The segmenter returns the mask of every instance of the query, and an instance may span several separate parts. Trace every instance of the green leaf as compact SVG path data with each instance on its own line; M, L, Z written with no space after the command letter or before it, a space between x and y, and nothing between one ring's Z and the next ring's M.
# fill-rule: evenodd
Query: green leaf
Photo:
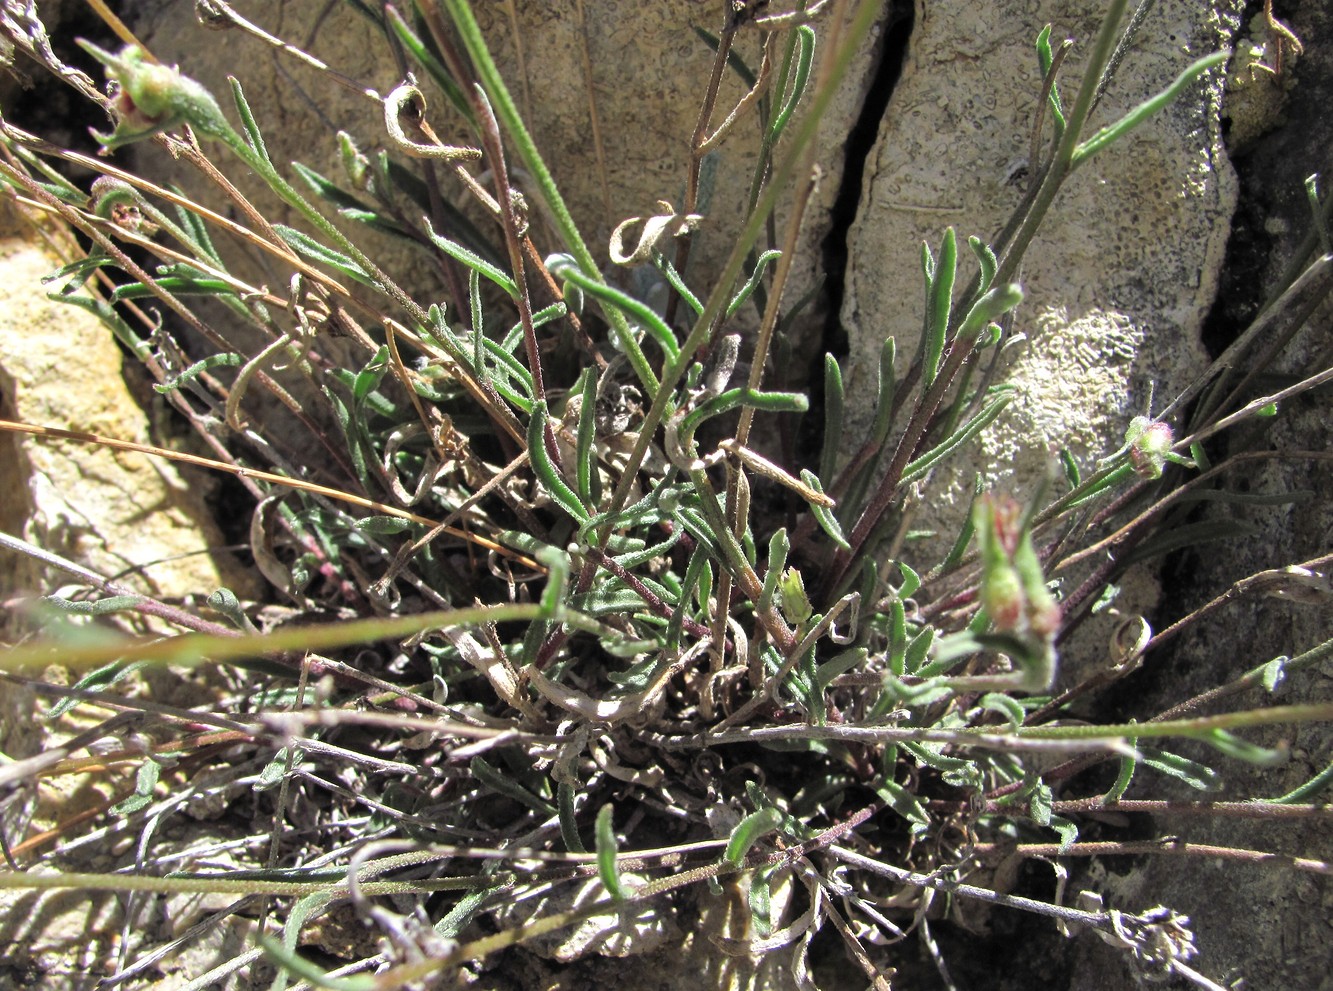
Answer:
M433 46L419 37L393 6L386 6L383 12L389 25L405 48L427 72L445 94L448 100L470 124L475 124L474 111L463 90L441 62ZM377 9L374 20L380 16Z
M358 405L362 404L373 390L378 386L389 369L389 351L387 345L380 347L376 353L355 376L352 385L352 391L354 399Z
M613 806L609 802L600 808L595 822L596 856L599 876L603 884L615 900L620 901L627 897L628 893L622 885L617 864L617 847L613 827Z
M422 217L427 235L433 244L447 255L483 276L502 288L511 298L517 300L520 295L518 287L514 280L497 266L486 260L466 247L436 232L427 217Z
M1286 762L1290 756L1286 746L1276 748L1265 748L1248 742L1223 729L1212 729L1197 737L1225 755L1253 764L1263 766L1276 766Z
M1119 801L1125 793L1131 782L1137 767L1137 761L1132 755L1122 754L1119 759L1119 770L1115 781L1105 794L1104 801L1108 804L1113 804ZM1132 748L1136 746L1137 738L1126 738L1125 744Z
M830 660L819 665L816 672L816 684L821 690L827 688L834 678L856 667L865 661L869 655L867 648L858 647L843 651Z
M488 788L510 798L531 809L539 815L547 817L555 816L557 810L547 801L535 794L521 783L511 774L502 772L480 756L471 758L469 769L473 777Z
M70 304L91 313L112 331L113 337L143 362L153 358L153 350L108 303L103 300L81 295L64 295L58 294L48 294L49 299Z
M284 746L277 751L261 773L253 786L253 790L257 792L266 791L278 786L286 777L291 769L299 765L306 753L298 748L292 749Z
M1052 27L1048 23L1038 35L1036 46L1043 80L1050 73L1054 58L1050 43ZM1048 99L1049 109L1053 120L1055 141L1059 142L1064 132L1066 123L1057 84L1052 83ZM1030 166L1035 170L1036 164Z
M764 272L770 263L781 257L781 252L775 249L771 249L762 253L757 260L750 276L746 282L729 303L725 311L728 318L734 315L760 284Z
M1290 658L1284 655L1275 658L1263 666L1262 682L1265 689L1272 694L1284 682L1286 675L1285 667Z
M77 681L73 687L81 691L103 691L119 682L137 670L145 666L148 662L140 661L127 663L118 660L92 671ZM52 706L45 719L50 722L64 715L82 702L82 699L71 696L60 699Z
M267 166L268 172L276 173L268 152L263 137L243 92L240 82L235 77L229 77L235 103L248 144L260 163Z
M994 421L1014 398L1012 394L1002 394L987 405L974 417L943 442L920 457L908 464L903 473L901 484L905 484L923 476L939 463L958 450Z
M1059 452L1059 459L1065 479L1071 490L1077 489L1081 482L1081 474L1077 463L1068 448L1061 448Z
M1283 796L1266 800L1273 803L1282 804L1293 804L1311 801L1333 784L1333 762L1325 769L1297 788Z
M293 950L288 949L281 941L265 934L260 934L259 941L265 953L281 968L317 987L335 991L373 991L377 986L376 979L368 975L334 978Z
M244 364L243 356L235 352L223 352L211 355L193 364L177 375L163 383L153 385L154 390L159 394L167 394L186 384L204 372L216 367L238 367Z
M1052 815L1051 808L1053 797L1050 787L1037 779L1028 794L1029 813L1034 822L1043 827L1050 824Z
M905 604L901 598L896 598L890 603L888 660L888 668L893 677L901 677L907 673L906 664L906 651L908 643L905 614Z
M1072 155L1071 168L1075 168L1094 155L1098 153L1172 103L1201 75L1211 69L1223 65L1230 55L1229 51L1224 50L1199 59L1186 68L1166 89L1140 104L1115 123L1102 129L1077 145Z
M598 501L594 488L598 474L594 447L596 420L597 377L592 369L586 369L584 376L576 440L576 478L579 498L584 505L595 506Z
M1062 817L1051 815L1046 826L1056 831L1060 839L1059 853L1063 854L1077 841L1079 833L1078 826L1073 822Z
M924 826L930 823L929 815L918 799L903 787L895 782L885 778L875 790L891 809L913 824Z
M344 400L333 390L326 386L322 390L329 401L337 421L344 435L353 469L365 490L372 490L364 448L360 436L359 424Z
M920 672L934 643L937 631L933 626L924 626L911 640L907 646L904 658L905 670L907 674L914 674Z
M411 528L414 524L410 521L397 516L383 515L376 515L357 520L353 525L354 529L360 532L375 535L391 535L401 533Z
M113 805L109 810L114 816L127 816L148 806L152 802L154 790L160 778L161 766L157 761L150 758L140 765L136 775L136 786L134 794Z
M766 138L767 144L771 146L777 143L801 98L807 84L816 46L816 34L809 25L800 25L795 32L795 38L798 46L796 67L789 90L778 112L769 126Z
M772 932L772 878L777 868L770 868L756 870L751 878L748 894L748 902L750 913L750 922L755 936L761 939L767 938Z
M100 616L110 615L132 609L145 600L142 596L131 594L124 594L93 600L69 600L59 596L43 596L39 601L44 605L52 607L62 612L77 615Z
M638 300L585 274L569 255L556 254L546 258L546 265L552 276L578 287L587 293L630 316L649 334L662 350L668 361L676 362L680 351L675 335L659 315L650 307Z
M979 298L970 309L959 328L957 335L957 341L970 345L977 336L981 334L988 324L1002 316L1020 304L1024 295L1021 287L1016 284L1011 283L1003 285L994 286Z
M749 850L761 837L778 829L784 818L782 812L774 807L768 806L745 817L732 831L723 858L723 863L732 867L738 867L744 859Z
M1023 708L1014 698L1002 693L988 693L979 700L980 708L999 714L1007 720L1012 728L1016 729L1021 726L1025 715Z
M701 423L708 419L740 407L749 407L766 412L805 412L809 405L808 397L801 393L787 392L766 392L752 389L746 386L728 390L703 403L684 418L679 429L679 433L683 441L691 438Z
M903 578L903 582L896 592L897 597L904 600L911 598L922 585L922 581L918 573L905 562L899 561L897 565L899 571Z
M1135 563L1185 548L1198 547L1208 543L1238 539L1258 533L1257 527L1245 520L1237 518L1207 520L1173 527L1150 538L1122 557L1122 562L1126 565Z
M952 227L948 227L945 232L938 261L932 264L928 287L928 300L922 377L925 389L930 387L939 369L948 330L957 265L956 233Z
M988 291L998 268L998 260L990 246L975 236L969 236L968 243L970 248L977 259L980 269L980 279L978 292L984 294Z
M169 277L157 279L157 286L175 296L199 295L205 296L236 295L236 288L230 283L220 279L202 278ZM113 304L127 300L156 297L157 293L153 288L142 282L133 282L117 286L110 296L110 300Z
M923 765L945 773L957 773L976 767L974 761L948 756L939 752L945 745L938 743L920 743L913 741L903 741L901 745L905 751L911 754Z
M1142 763L1152 769L1182 781L1195 789L1209 791L1215 790L1221 786L1221 778L1217 773L1207 766L1175 754L1155 748L1141 747Z
M818 471L819 477L827 483L832 484L843 427L844 387L840 365L834 356L826 353L824 369L824 435Z
M414 232L391 217L381 213L365 202L341 189L323 176L299 162L292 161L292 168L315 194L333 206L341 216L386 233L414 241Z
M284 242L299 254L306 258L323 264L366 286L375 287L375 282L358 263L345 254L322 244L304 233L288 226L274 223L272 228Z
M576 493L567 485L552 461L546 446L545 428L548 421L548 415L545 403L535 403L529 422L527 437L528 449L534 472L539 482L552 498L559 505L580 524L588 523L589 514Z
M734 48L728 52L727 61L728 67L736 74L747 89L752 89L757 81L757 77ZM693 29L695 33L709 48L712 52L716 53L721 45L717 36L701 27L694 25Z
M433 927L435 933L446 939L456 939L465 930L481 907L493 896L505 889L501 885L472 891L464 895Z
M569 783L562 781L557 786L557 801L561 836L568 852L572 854L583 854L587 852L580 836L575 815L574 801L575 795L573 786Z
M819 525L838 547L850 551L851 547L844 535L839 522L831 508L814 501L808 501L808 506ZM813 490L822 494L823 487L818 476L808 469L802 469L801 474L802 481Z

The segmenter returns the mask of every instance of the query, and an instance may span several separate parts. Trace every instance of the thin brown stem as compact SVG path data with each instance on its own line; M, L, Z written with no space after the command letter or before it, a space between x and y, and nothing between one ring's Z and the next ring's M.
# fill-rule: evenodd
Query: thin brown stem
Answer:
M973 848L978 855L1000 856L1015 854L1027 858L1053 859L1066 856L1090 857L1095 856L1178 855L1217 859L1264 865L1279 865L1303 872L1328 875L1333 873L1333 866L1323 861L1257 850L1194 843L1174 838L1168 838L1158 841L1126 842L1077 842L1064 847L1059 844L1025 844L1011 845L992 843L978 843Z

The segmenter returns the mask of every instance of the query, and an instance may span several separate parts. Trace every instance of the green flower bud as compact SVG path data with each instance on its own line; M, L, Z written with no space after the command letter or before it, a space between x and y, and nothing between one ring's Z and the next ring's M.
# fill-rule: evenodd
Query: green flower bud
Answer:
M1026 618L1028 629L1045 639L1050 639L1058 630L1061 617L1061 608L1048 586L1028 531L1023 533L1013 558L1015 568L1023 587L1023 593L1026 599Z
M108 78L115 84L112 94L112 109L117 119L116 128L109 136L93 131L94 136L109 150L187 122L204 133L220 136L231 130L214 98L202 85L180 73L177 69L152 62L141 49L132 44L116 55L80 38L77 43L106 67Z
M1165 463L1170 457L1174 439L1171 427L1163 422L1151 422L1145 417L1134 417L1125 436L1130 460L1136 475L1147 480L1153 480L1161 477Z
M804 589L802 575L794 568L788 568L783 573L779 581L778 589L782 612L789 622L798 626L808 621L814 612Z
M980 600L996 629L1005 632L1019 631L1023 624L1025 600L1022 584L1017 571L1011 566L1005 564L997 567L988 567L983 575L980 590Z
M974 522L983 568L980 590L980 601L998 630L1015 631L1022 625L1025 604L1020 576L1013 566L1011 555L1018 538L1016 523L1020 513L1018 505L1011 499L1001 499L988 494L977 500L974 510Z

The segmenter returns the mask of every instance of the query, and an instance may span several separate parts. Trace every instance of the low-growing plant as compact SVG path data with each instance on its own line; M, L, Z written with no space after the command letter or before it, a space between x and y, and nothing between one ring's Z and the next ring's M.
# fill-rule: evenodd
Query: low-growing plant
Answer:
M1333 718L1333 705L1203 707L1325 660L1333 641L1257 665L1248 675L1137 724L1073 721L1067 707L1131 673L1147 654L1213 613L1215 604L1158 633L1132 619L1104 668L1074 684L1057 677L1059 648L1133 561L1207 536L1180 528L1178 509L1257 453L1210 464L1204 441L1265 416L1333 375L1327 368L1272 395L1256 395L1241 368L1262 345L1270 358L1329 289L1328 202L1311 191L1314 230L1307 258L1240 339L1163 412L1136 420L1094 465L1063 452L1039 492L980 492L940 560L918 560L899 536L908 499L993 422L1012 399L1000 353L1021 299L1020 262L1070 174L1222 65L1225 51L1182 65L1176 82L1117 121L1093 130L1092 109L1127 44L1124 0L1113 0L1072 84L1056 85L1071 46L1035 41L1044 82L1028 193L1005 228L989 240L948 230L922 252L926 333L909 363L885 340L870 434L842 445L843 366L824 360L820 452L803 468L756 442L755 425L811 415L808 394L766 387L776 336L803 306L784 293L806 211L817 127L882 5L828 0L779 13L762 3L728 3L682 197L617 228L605 266L578 229L465 0L353 1L410 71L385 95L323 67L331 84L357 88L383 121L379 136L338 134L341 176L269 157L266 108L248 104L242 76L216 95L131 40L118 50L80 43L106 69L108 92L57 59L37 19L5 5L8 40L111 114L101 145L187 161L229 201L233 219L106 157L89 157L3 122L0 176L11 201L76 233L82 248L53 278L52 296L98 315L212 453L191 456L48 425L3 424L53 442L97 443L188 461L231 475L252 497L249 554L294 624L221 588L198 610L147 595L6 535L2 541L76 577L82 591L45 595L40 638L7 649L3 669L50 700L49 721L78 708L116 714L57 749L7 766L9 784L83 768L77 749L98 743L101 772L124 785L99 822L27 839L12 819L3 835L8 887L234 895L183 940L235 913L260 915L254 948L187 985L200 988L271 959L277 980L337 988L403 988L529 942L565 959L658 946L678 924L706 932L718 954L779 960L796 986L812 986L810 943L827 926L874 987L887 987L909 934L923 940L950 981L931 932L944 901L981 900L1095 931L1149 973L1216 987L1196 966L1189 920L1168 908L1018 897L992 878L998 860L1139 850L1080 840L1086 815L1168 808L1165 800L1123 798L1133 780L1163 775L1211 789L1219 773L1171 741L1202 741L1223 761L1280 762L1237 730ZM704 156L747 126L761 135L748 210L721 267L688 269ZM194 801L236 802L248 791L272 824L266 844L223 848L205 841L168 862L152 854L163 824ZM344 903L385 940L331 971L297 953L305 928ZM216 708L183 710L120 691L144 665L201 666L215 673ZM368 229L412 243L445 273L443 303L412 293L363 244ZM38 869L114 833L140 837L132 870L101 873ZM1318 814L1330 769L1290 795L1246 803L1247 815ZM1319 579L1324 559L1246 578L1226 595ZM636 297L624 272L643 265L671 290L663 308ZM469 132L440 137L422 92L434 86ZM278 288L236 274L241 246L287 276ZM725 115L715 105L727 65L747 79L747 95ZM241 180L248 172L285 206L290 225L268 218ZM745 66L731 44L744 31L764 37L761 66ZM142 975L175 944L121 962L120 979ZM200 7L231 28L263 33L217 0ZM86 617L114 616L131 635L92 638ZM1110 787L1090 791L1080 771L1104 762L1117 769ZM80 673L72 688L39 676L54 664ZM318 60L266 34L283 58ZM1207 846L1208 857L1254 854Z

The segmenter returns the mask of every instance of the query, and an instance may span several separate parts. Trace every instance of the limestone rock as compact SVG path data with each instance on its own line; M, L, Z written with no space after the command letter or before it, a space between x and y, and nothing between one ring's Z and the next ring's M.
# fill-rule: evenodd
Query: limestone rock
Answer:
M721 4L671 0L649 4L600 3L550 4L533 0L473 5L473 11L524 118L594 256L609 278L630 286L631 278L612 269L607 244L613 227L628 217L652 214L658 199L678 204L684 192L690 145L714 54L694 28L719 33ZM135 28L159 59L176 63L211 90L234 121L226 75L240 78L276 163L298 160L336 181L343 179L333 132L346 129L367 153L385 144L382 112L373 101L239 30L208 31L195 22L192 4L147 5L136 13ZM359 85L387 94L402 78L377 28L346 4L329 9L321 0L286 0L235 7L272 34L300 45ZM705 220L694 242L686 279L701 297L711 290L739 226L759 145L754 116L742 122L702 170L701 199ZM858 55L821 126L818 161L823 175L810 207L787 299L794 302L814 284L819 248L842 174L843 148L864 94L877 37L874 33ZM358 225L353 235L419 302L441 298L439 269L417 247L378 236ZM428 119L445 142L465 133L452 106L425 79L418 80L429 100ZM156 148L141 149L139 168L160 178L201 186ZM714 127L746 92L738 76L729 69L723 77ZM760 61L759 34L746 29L737 35L734 52L753 69ZM262 190L257 199L274 219L289 220L289 213ZM536 204L529 181L510 152L515 184ZM443 194L463 202L455 180L443 178ZM559 245L539 231L534 239L542 251ZM245 176L232 177L247 190ZM778 209L779 237L784 212Z
M5 493L1 500L4 528L106 575L155 595L207 594L239 576L226 576L210 552L224 543L203 502L207 484L197 473L144 455L110 450L94 445L23 438L0 446ZM34 240L11 231L0 243L5 276L0 286L0 381L7 415L22 422L85 431L143 443L153 443L148 417L122 378L122 357L109 331L90 314L48 298L41 280L62 263ZM14 582L10 571L5 583L10 593L34 590L30 582Z
M1006 354L1009 380L1021 385L1021 396L981 439L979 448L962 454L932 480L930 505L922 507L921 527L939 527L946 548L968 502L975 470L1024 493L1045 468L1052 448L1068 447L1084 466L1118 448L1130 417L1144 413L1151 393L1159 406L1207 364L1198 331L1213 300L1237 191L1221 139L1219 113L1222 79L1209 76L1175 105L1079 169L1064 187L1018 274L1026 295L1012 326L1028 340ZM923 240L937 252L946 225L958 230L961 285L976 270L964 239L974 234L989 242L1021 199L1033 122L1042 83L1032 42L1044 24L1053 22L1052 44L1067 36L1077 40L1060 79L1066 106L1074 99L1082 59L1097 29L1105 3L1002 2L980 6L960 0L918 4L908 58L868 161L857 219L848 239L849 259L842 319L851 341L845 450L855 449L873 419L874 382L881 342L894 336L901 375L920 338L924 292L919 255ZM1159 2L1092 119L1089 134L1165 87L1193 60L1224 47L1237 26L1239 3Z

